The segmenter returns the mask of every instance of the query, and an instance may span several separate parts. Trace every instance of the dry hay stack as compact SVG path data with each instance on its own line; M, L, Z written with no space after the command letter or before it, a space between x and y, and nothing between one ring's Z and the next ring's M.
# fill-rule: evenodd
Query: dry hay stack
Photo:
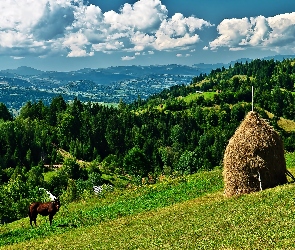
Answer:
M252 111L248 113L243 121L237 129L235 133L229 142L226 148L223 161L224 165L224 169L223 173L225 185L225 195L230 196L258 191L262 189L274 187L287 182L286 173L286 164L284 156L284 152L283 143L279 135L264 119L260 118L257 113Z

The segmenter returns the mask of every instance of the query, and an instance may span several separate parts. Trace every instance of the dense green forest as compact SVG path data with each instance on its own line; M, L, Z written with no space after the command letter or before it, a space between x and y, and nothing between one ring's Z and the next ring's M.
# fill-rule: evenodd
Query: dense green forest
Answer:
M223 154L228 141L244 117L251 109L251 86L255 89L254 102L255 109L264 118L268 119L270 123L282 136L286 150L293 152L295 145L295 132L283 130L278 124L280 117L295 121L294 89L295 73L295 62L291 60L278 61L258 59L248 63L236 63L228 68L215 69L208 75L204 74L194 77L189 85L177 85L143 100L139 97L137 101L130 104L120 102L117 108L96 103L83 103L77 98L67 104L61 95L54 97L48 107L41 102L27 102L21 109L18 117L12 117L5 105L0 103L0 213L1 222L8 222L26 216L28 203L42 196L38 188L44 187L67 202L80 198L86 194L91 195L92 185L102 185L105 181L103 174L122 176L131 182L140 183L144 177L152 183L161 175L176 175L191 174L201 170L209 170L222 165ZM60 149L69 152L72 157L65 157L60 154ZM82 167L77 160L81 160L89 163L86 167ZM62 165L57 170L52 168L56 165Z

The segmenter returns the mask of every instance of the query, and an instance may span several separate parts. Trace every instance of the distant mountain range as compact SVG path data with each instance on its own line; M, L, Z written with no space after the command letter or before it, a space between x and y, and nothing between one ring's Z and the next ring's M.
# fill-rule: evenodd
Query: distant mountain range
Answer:
M213 69L220 68L224 67L227 68L231 65L233 65L237 62L241 62L244 63L253 61L255 59L245 58L240 58L240 59L226 63L204 64L206 63L204 63L194 64L193 66L199 69L209 69L209 68ZM275 55L273 56L269 56L261 58L259 59L264 60L270 60L272 59L276 61L282 61L285 59L294 59L295 57L295 55Z
M107 103L119 103L120 100L129 103L135 100L139 97L144 99L153 94L177 84L186 84L190 83L193 77L202 73L209 73L212 69L211 67L205 68L201 68L173 64L169 65L133 66L121 66L95 69L85 68L80 70L68 72L47 71L43 71L28 67L23 66L16 69L0 70L0 102L4 103L14 114L17 114L20 108L28 101L35 102L42 100L45 104L49 104L54 96L61 95L67 101L71 101L76 97L82 101L87 101Z
M17 114L20 108L28 101L35 102L42 100L45 104L49 104L54 96L62 95L66 101L71 101L76 97L82 101L89 101L107 103L117 103L121 100L127 103L134 101L139 97L144 99L151 95L177 84L189 84L194 76L204 73L208 74L213 69L224 67L227 68L237 62L249 62L253 59L243 58L226 64L222 63L210 64L201 63L190 66L173 64L167 65L135 66L120 66L94 69L86 68L75 71L66 72L48 71L43 71L29 67L23 66L16 69L0 70L0 102L4 103L14 114ZM261 59L267 59L282 60L288 58L294 58L294 55L281 55Z

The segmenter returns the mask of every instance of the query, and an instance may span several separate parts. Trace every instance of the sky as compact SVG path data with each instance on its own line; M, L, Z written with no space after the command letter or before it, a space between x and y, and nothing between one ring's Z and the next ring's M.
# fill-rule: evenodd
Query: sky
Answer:
M120 0L0 0L1 13L0 18L0 69L12 69L22 66L32 67L40 70L69 71L85 68L103 68L112 66L133 65L155 65L174 64L191 65L199 63L225 63L242 58L249 58L253 59L276 55L295 55L295 0L140 0L136 1Z

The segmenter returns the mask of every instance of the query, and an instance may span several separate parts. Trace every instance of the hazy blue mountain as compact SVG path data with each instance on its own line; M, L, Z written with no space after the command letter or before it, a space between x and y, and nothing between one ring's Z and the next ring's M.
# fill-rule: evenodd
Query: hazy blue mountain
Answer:
M276 61L283 61L285 59L291 59L295 58L295 55L274 55L276 56L271 56L265 57L262 59L269 60L274 59Z
M10 76L13 75L38 75L43 73L43 71L39 70L29 67L25 66L21 66L16 69L12 69L2 70L0 71L0 75L2 75L6 73L10 75Z
M194 76L204 73L208 73L213 69L202 69L183 65L171 64L172 65L130 66L120 66L114 67L93 69L87 68L69 72L43 71L27 67L22 67L0 71L0 101L16 114L21 107L28 101L35 102L42 100L45 104L49 104L54 96L61 95L66 101L70 101L77 97L82 101L88 101L108 103L119 103L120 100L129 103L137 99L139 96L144 99L153 94L158 93L165 88L178 84L189 84Z
M224 67L227 68L237 62L249 62L253 59L245 58L240 59L226 64L221 63L211 64L200 63L190 66L173 64L167 65L159 65L141 66L137 65L127 66L119 66L95 69L87 68L69 72L45 71L23 66L16 69L0 70L0 102L4 103L7 107L15 113L28 101L36 102L42 100L45 104L49 104L54 96L62 95L66 101L70 101L77 97L82 101L88 101L108 103L117 103L121 100L127 103L129 103L140 97L144 99L153 94L161 92L164 89L179 84L189 84L194 76L206 73L210 73L212 69L220 68ZM281 60L288 58L294 58L295 56L280 55L280 56L269 57L268 59Z

